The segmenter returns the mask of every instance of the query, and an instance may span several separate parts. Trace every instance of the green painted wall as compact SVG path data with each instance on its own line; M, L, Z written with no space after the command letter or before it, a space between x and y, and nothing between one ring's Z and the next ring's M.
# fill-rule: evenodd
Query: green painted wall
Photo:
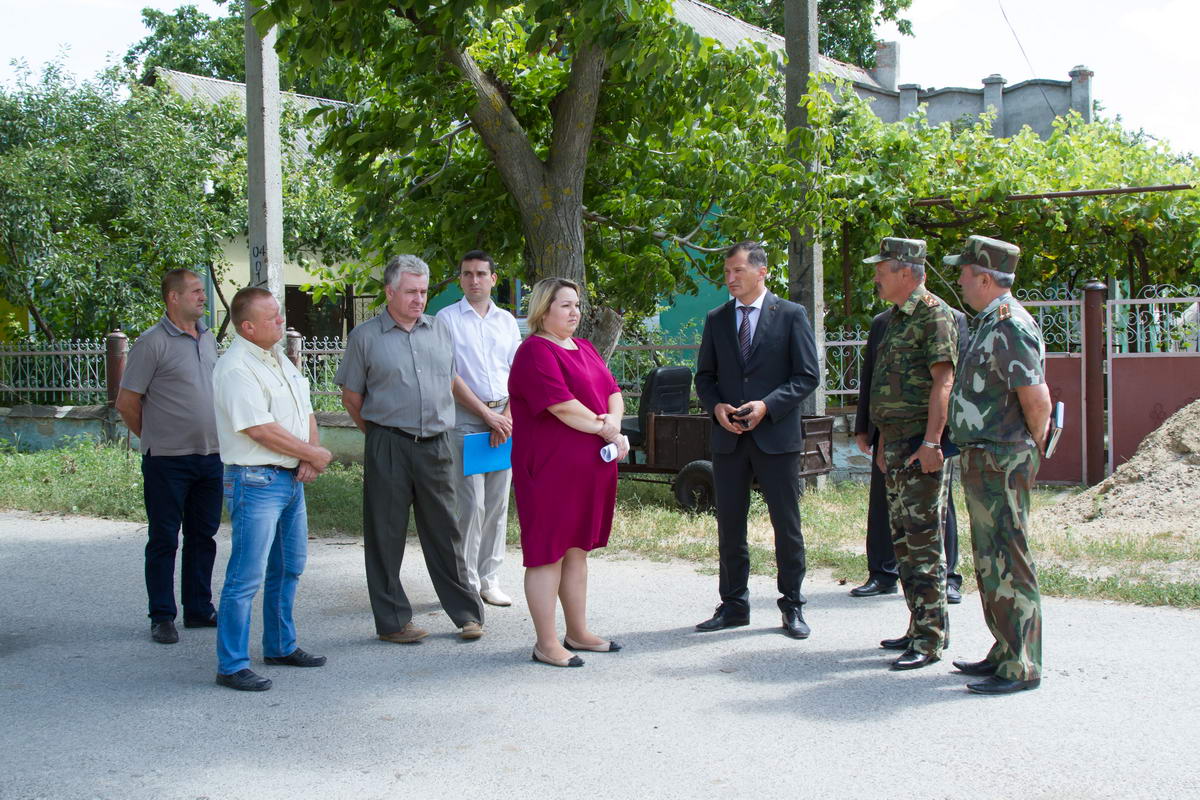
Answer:
M697 295L679 295L660 301L670 306L660 314L660 328L664 334L673 337L687 336L695 341L699 341L706 313L730 299L728 292L723 286L718 287L701 278L694 276L699 288Z

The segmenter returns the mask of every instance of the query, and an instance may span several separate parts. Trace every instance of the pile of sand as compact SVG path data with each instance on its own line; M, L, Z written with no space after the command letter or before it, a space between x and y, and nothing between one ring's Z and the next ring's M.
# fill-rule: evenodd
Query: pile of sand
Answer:
M1144 440L1132 457L1103 482L1057 505L1042 510L1036 522L1039 526L1070 527L1087 538L1108 538L1167 533L1196 535L1196 517L1200 511L1200 399L1177 411Z

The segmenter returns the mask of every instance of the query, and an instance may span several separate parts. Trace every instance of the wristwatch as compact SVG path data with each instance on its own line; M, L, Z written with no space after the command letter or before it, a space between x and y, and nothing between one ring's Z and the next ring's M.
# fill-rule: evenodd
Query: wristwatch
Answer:
M935 450L941 450L941 446L940 443L932 442L925 440L922 441L922 446L928 447Z

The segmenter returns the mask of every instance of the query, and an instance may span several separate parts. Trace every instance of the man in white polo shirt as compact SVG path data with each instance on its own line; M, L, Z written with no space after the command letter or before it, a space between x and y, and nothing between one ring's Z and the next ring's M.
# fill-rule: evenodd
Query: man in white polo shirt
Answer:
M457 375L452 386L457 408L453 443L461 454L465 435L490 431L491 446L502 444L511 436L512 422L507 400L507 385L510 368L521 337L515 318L493 302L490 295L498 280L494 260L483 250L471 250L460 260L460 283L465 297L440 311L436 318L448 326L453 334ZM469 585L487 603L498 606L511 606L511 598L500 588L498 572L505 550L511 469L458 477L457 518L464 541L464 557Z
M311 481L330 464L331 453L321 446L306 379L277 346L284 332L278 301L265 289L247 287L234 295L230 312L237 336L214 370L216 422L225 469L224 490L232 525L232 546L218 613L218 655L217 684L244 691L265 691L272 682L249 669L248 641L253 600L259 586L265 583L263 603L263 656L266 664L302 667L321 667L327 659L306 653L297 646L293 612L296 589L306 561L308 528L303 484Z

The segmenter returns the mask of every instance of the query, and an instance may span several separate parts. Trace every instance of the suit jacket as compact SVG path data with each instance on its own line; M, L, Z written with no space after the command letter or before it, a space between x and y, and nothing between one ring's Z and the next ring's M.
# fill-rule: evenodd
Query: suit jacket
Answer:
M861 359L860 386L856 409L854 434L865 433L873 444L876 440L878 430L870 421L869 406L875 357L877 353L885 331L894 311L894 307L890 307L874 317L871 323L866 346Z
M732 300L710 311L706 317L698 359L695 385L700 403L711 415L718 403L724 402L736 407L753 400L763 400L768 410L760 424L748 433L763 452L777 454L803 450L802 417L799 404L812 393L819 381L818 362L813 332L804 307L766 292L748 359L743 362L737 338L736 301ZM711 448L713 453L732 453L738 436L722 428L713 417Z
M866 433L872 445L877 441L877 428L870 421L869 406L875 357L882 342L888 325L896 307L892 306L874 317L869 330L866 347L862 357L860 373L860 386L855 417L855 434ZM966 315L956 309L952 309L957 323L959 335L959 362L965 352L969 337L969 332Z

